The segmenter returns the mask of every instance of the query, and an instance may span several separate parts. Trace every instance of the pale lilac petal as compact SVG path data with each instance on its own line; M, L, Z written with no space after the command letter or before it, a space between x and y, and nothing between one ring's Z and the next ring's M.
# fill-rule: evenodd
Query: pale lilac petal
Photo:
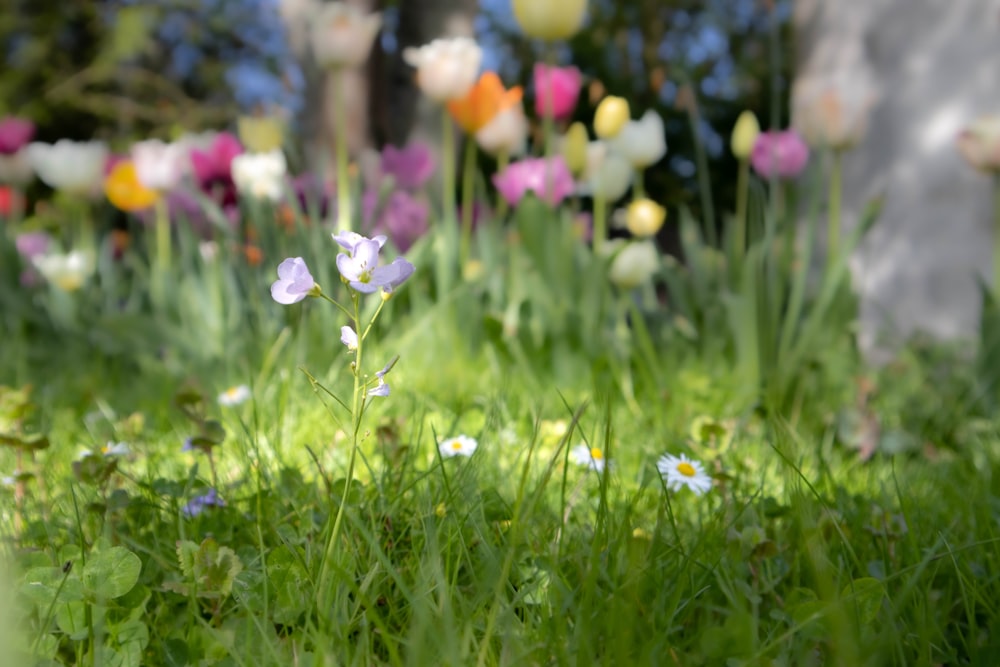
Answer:
M348 326L341 326L341 334L340 341L350 350L355 350L358 346L358 337L355 331Z

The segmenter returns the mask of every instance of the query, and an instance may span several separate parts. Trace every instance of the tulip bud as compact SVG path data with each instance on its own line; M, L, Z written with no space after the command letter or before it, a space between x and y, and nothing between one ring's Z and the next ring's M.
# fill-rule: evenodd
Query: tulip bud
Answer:
M753 149L754 144L760 132L760 127L757 119L752 111L744 110L739 116L734 127L731 137L731 149L734 156L740 160L744 160L748 159Z
M598 137L602 139L609 139L616 136L630 119L630 109L627 100L621 97L609 96L604 98L597 108L594 119L594 129Z
M609 278L612 283L623 289L631 289L639 286L647 282L656 274L660 267L660 255L652 241L635 241L628 244L616 254L609 269Z
M562 146L562 153L570 172L577 176L587 169L587 150L589 138L586 126L580 122L574 122L567 131Z
M667 216L666 209L648 198L634 200L628 207L626 214L626 225L630 233L637 237L650 237L656 234L662 226Z
M583 22L587 7L587 0L513 0L513 11L515 18L525 34L529 36L549 41L568 39L578 32Z

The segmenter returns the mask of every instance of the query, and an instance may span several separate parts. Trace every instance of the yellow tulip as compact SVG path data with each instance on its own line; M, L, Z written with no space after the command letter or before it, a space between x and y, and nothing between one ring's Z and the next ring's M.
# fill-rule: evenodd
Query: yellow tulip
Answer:
M742 112L738 118L734 127L731 137L731 149L735 157L740 160L744 160L748 159L751 153L755 142L760 133L760 127L757 119L753 112L748 110Z
M244 116L238 119L238 132L240 140L248 152L257 153L266 153L282 148L284 128L280 118L267 116L257 117Z
M603 99L596 109L594 120L594 129L598 137L602 139L609 139L618 135L630 119L630 108L627 100L621 97L609 96Z
M578 175L584 172L587 167L587 152L589 137L586 126L580 122L575 122L568 128L562 144L562 155L571 173Z
M130 160L125 160L116 164L105 180L104 187L107 198L119 210L127 212L135 212L147 209L153 206L160 197L158 192L143 185L139 179L134 162Z
M518 23L527 36L551 41L568 39L578 32L582 25L587 7L587 0L513 0L513 12Z
M667 212L664 207L647 198L634 200L626 209L626 225L630 233L637 237L650 237L656 234L662 226L667 216Z

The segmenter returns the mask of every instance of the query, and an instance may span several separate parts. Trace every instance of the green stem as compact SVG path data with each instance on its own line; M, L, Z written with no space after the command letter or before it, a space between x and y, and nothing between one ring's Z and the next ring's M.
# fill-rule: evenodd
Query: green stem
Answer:
M155 203L155 241L156 245L152 279L151 284L152 298L155 305L161 306L164 302L167 279L166 274L170 271L172 249L168 206L165 197L161 195Z
M603 249L603 245L606 239L607 231L607 219L606 221L607 209L606 202L603 194L596 194L594 198L593 205L594 209L593 214L594 218L593 223L593 236L592 241L594 254L600 256Z
M733 243L734 253L737 263L741 264L746 250L748 221L747 216L749 181L749 161L745 158L740 160L738 174L736 212L736 217Z
M646 196L644 185L644 169L636 169L635 172L633 184L633 199L640 199Z
M715 246L717 241L714 211L707 157L698 127L699 116L692 86L692 102L687 105L689 122L695 149L700 198L702 207L702 212L705 229L705 238L710 246Z
M334 80L335 150L337 177L337 225L338 231L349 231L352 227L352 216L349 167L347 113L346 97L344 93L344 83L341 69L336 69L333 75Z
M1000 295L1000 173L996 173L994 176L993 188L994 186L994 254L993 258L994 270L994 284L995 296Z
M833 153L833 165L830 177L828 215L828 235L827 264L832 267L839 255L840 247L841 208L842 194L842 154L840 150L835 149Z
M453 224L455 220L454 202L455 194L455 159L454 132L451 118L446 108L442 107L442 116L443 120L442 131L442 154L441 158L442 174L442 219L447 224Z
M460 249L460 266L464 267L470 257L470 252L472 232L472 219L474 200L475 172L477 150L475 139L468 135L465 139L465 150L463 162L462 205Z
M496 219L501 221L505 219L508 211L508 205L506 200L501 194L497 199L497 212ZM497 173L503 173L509 165L510 159L509 153L505 150L502 150L498 156Z
M556 139L554 108L555 110L554 88L551 84L551 68L550 70L549 85L544 92L545 98L543 108L542 123L544 147L544 157L549 158L553 156L555 151L555 137ZM554 45L550 42L546 42L544 50L544 62L550 68L557 67L557 53Z
M364 336L359 334L353 367L354 379L352 402L352 443L344 489L333 525L326 542L318 586L319 615L322 619L328 614L332 593L330 579L332 569L331 565L342 523L353 477L359 443L358 439L364 400L364 386L362 382L362 357ZM352 295L354 313L353 320L355 331L360 331L360 296L355 291Z

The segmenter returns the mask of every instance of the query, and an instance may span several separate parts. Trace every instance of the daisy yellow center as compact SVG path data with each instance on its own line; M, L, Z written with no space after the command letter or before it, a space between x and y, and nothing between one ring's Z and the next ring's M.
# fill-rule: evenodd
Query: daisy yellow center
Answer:
M590 455L593 460L603 460L603 452L598 448L595 447L590 450Z
M462 449L462 444L461 442L456 440L452 442L451 447L454 451L458 451Z
M231 387L225 391L226 396L232 398L236 397L238 395L239 389L238 387Z
M101 448L101 452L104 454L108 454L111 450L112 446L113 445L109 444L107 445L106 445Z
M683 475L688 477L692 477L696 475L696 470L690 463L686 462L681 462L676 466L676 470Z

